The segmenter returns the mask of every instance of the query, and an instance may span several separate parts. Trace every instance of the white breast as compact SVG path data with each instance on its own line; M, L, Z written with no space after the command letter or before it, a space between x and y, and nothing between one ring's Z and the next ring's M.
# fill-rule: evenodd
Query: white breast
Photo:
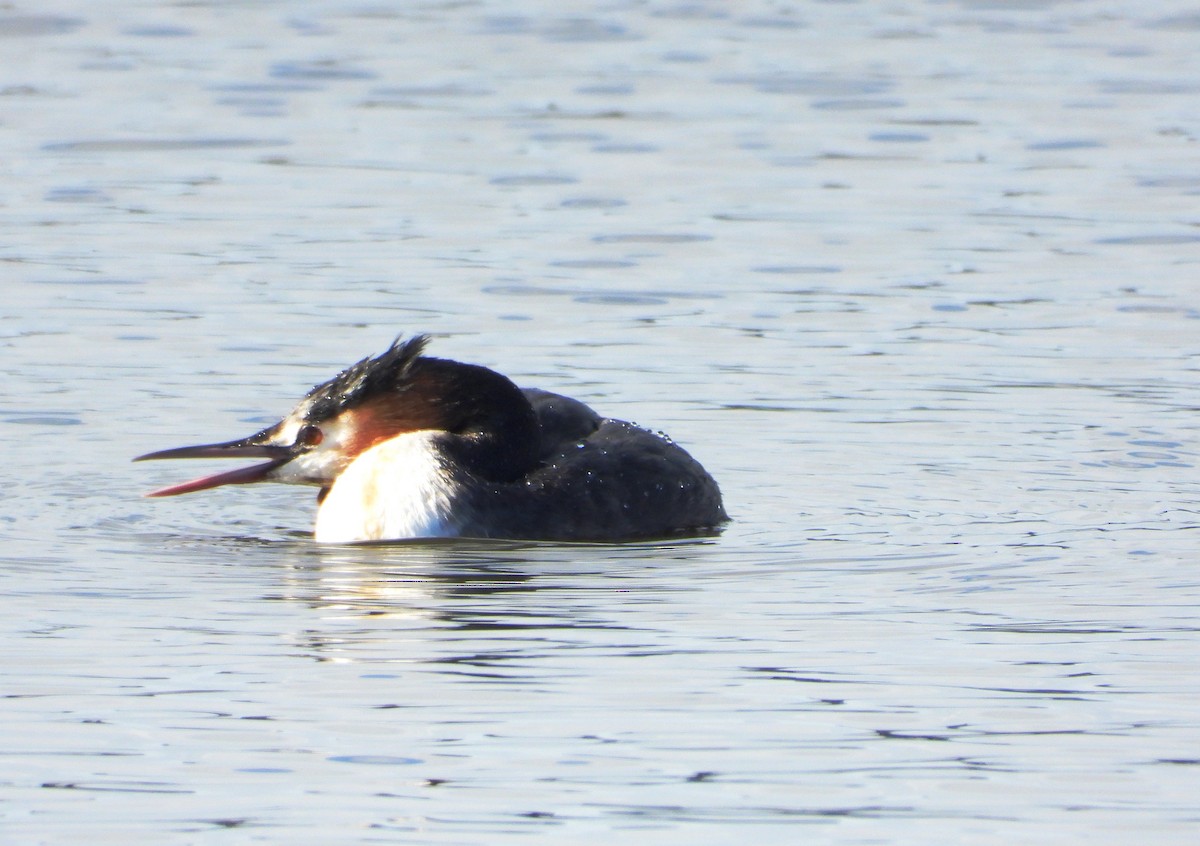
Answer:
M457 536L456 523L452 516L455 487L447 475L435 442L438 432L418 431L404 434L378 444L359 455L335 481L318 511L314 533L316 541L324 543L349 543L361 541Z

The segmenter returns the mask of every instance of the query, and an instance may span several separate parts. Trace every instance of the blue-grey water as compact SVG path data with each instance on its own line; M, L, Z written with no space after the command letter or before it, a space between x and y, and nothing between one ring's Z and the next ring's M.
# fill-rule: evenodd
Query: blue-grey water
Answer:
M186 2L13 2L0 9L0 441L0 839L6 844L571 844L1194 843L1200 823L1200 435L1200 10L1171 0L963 2ZM143 451L245 435L278 418L311 384L413 332L431 332L435 354L475 362L672 434L720 479L734 521L718 539L618 546L452 543L337 548L311 542L312 490L229 488L166 501L139 497L198 468L128 463Z

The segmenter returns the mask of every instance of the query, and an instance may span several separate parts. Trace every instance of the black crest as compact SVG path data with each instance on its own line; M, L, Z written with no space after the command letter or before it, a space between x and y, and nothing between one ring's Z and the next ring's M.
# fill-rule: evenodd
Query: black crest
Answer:
M368 357L347 368L328 381L316 386L307 393L302 403L304 418L311 422L320 422L360 403L379 392L400 388L429 341L428 335L417 335L405 341L398 337L387 351L374 358Z

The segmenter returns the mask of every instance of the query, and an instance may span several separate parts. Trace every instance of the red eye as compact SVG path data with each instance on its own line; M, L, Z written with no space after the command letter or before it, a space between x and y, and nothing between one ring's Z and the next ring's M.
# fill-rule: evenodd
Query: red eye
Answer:
M298 431L296 439L296 444L311 447L319 445L323 439L323 434L320 428L315 425L309 424L304 426Z

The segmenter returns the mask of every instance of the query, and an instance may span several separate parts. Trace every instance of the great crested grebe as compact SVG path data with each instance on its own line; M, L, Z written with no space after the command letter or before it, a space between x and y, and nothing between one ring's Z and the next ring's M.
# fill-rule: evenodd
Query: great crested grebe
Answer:
M728 520L717 484L698 462L668 438L623 421L603 418L578 400L535 389L521 390L505 377L484 367L423 356L428 337L419 336L396 342L378 357L366 358L309 391L289 415L276 424L241 440L152 452L133 460L239 457L268 459L262 463L155 490L148 497L172 496L226 485L271 481L320 487L314 537L319 542L335 543L439 537L459 537L583 541L611 541L706 533Z

